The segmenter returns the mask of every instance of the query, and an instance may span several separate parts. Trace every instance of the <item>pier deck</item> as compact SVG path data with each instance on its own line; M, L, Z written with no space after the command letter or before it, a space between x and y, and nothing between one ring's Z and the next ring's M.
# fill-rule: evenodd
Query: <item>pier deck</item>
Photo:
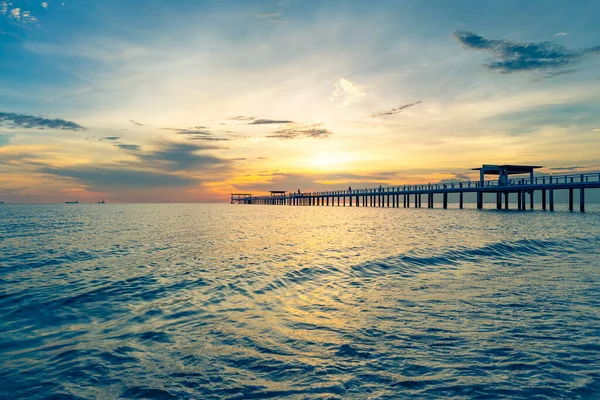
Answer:
M531 170L529 178L509 179L503 177L497 180L483 180L484 171L479 181L459 181L442 183L394 186L347 190L316 192L296 192L274 191L268 196L238 195L232 194L231 203L302 206L316 206L397 207L421 207L425 196L428 208L434 208L434 195L442 196L442 206L445 210L448 206L448 194L459 194L459 208L463 209L465 193L477 193L477 209L483 209L483 193L496 193L496 209L508 209L510 196L517 195L517 210L526 210L529 202L529 209L533 209L536 192L541 195L541 209L553 211L555 206L554 195L556 190L567 190L569 195L569 210L574 211L574 191L579 190L579 211L585 212L585 189L600 188L600 172L562 175L542 175L534 176Z

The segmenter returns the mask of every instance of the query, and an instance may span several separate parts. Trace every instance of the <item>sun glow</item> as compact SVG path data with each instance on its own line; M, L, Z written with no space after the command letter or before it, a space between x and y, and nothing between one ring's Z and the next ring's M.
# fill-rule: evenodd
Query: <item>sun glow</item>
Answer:
M319 152L306 159L306 167L314 169L325 169L323 168L332 169L343 168L348 166L352 160L351 155L345 152L339 151L333 151L329 150L320 152Z

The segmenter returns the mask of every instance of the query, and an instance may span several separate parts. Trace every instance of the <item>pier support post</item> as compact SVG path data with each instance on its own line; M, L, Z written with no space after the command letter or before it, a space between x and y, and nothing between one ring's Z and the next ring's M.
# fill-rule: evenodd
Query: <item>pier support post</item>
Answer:
M542 210L544 210L545 211L547 207L546 206L546 191L544 188L541 192L542 196Z
M582 186L580 189L580 212L585 212L585 204L584 189Z
M448 194L449 193L445 192L443 194L443 209L447 209L448 203Z
M554 191L553 189L549 189L549 207L550 211L554 211L554 197L553 193Z
M389 209L390 205L390 196L391 195L387 194L387 206Z
M477 209L481 210L483 207L483 192L477 192Z
M463 193L464 192L460 192L459 197L459 208L462 209L464 208ZM462 187L462 182L461 185Z
M534 190L531 190L529 194L530 194L530 210L533 210L534 208Z
M569 190L569 211L573 212L573 190L571 187Z
M421 208L421 203L422 197L420 193L418 195L418 207Z
M526 194L525 190L521 190L521 194L520 192L521 198L521 210L526 210Z
M415 192L415 208L418 208L418 196Z
M403 194L403 208L406 208L407 206L407 195L405 194Z
M352 207L353 205L353 197L351 194L349 197L349 206Z
M518 210L521 211L522 209L522 201L521 192L517 192L518 202Z
M497 205L497 210L501 210L502 209L502 205L501 192L497 192L496 195L497 199L496 197L497 202L496 207Z

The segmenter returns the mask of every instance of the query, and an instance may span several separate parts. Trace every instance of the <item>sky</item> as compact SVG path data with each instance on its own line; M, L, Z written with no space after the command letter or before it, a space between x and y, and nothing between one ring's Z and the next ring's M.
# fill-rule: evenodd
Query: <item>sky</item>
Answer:
M600 4L597 0L571 2L550 0L513 1L387 0L370 1L314 0L239 1L163 0L0 0L0 201L31 203L105 200L109 202L227 202L231 193L260 193L270 190L308 191L371 187L477 178L469 169L485 164L543 164L542 174L600 171Z

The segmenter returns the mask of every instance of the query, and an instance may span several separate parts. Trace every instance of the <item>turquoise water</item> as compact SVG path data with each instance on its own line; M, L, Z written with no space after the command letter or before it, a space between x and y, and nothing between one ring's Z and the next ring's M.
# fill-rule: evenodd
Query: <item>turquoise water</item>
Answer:
M0 398L147 398L242 399L257 398L322 399L463 398L600 398L600 209L590 206L587 213L454 210L212 205L1 205L0 219Z

